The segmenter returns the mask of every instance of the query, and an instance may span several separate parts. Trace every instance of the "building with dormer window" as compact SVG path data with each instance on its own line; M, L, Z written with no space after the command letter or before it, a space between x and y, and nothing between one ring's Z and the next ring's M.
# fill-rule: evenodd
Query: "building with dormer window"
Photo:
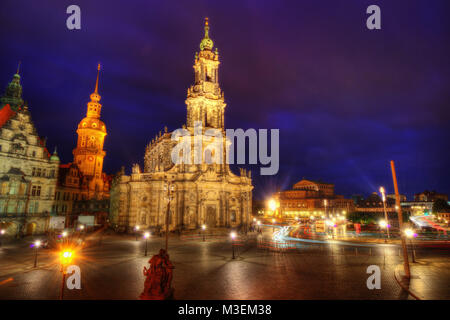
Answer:
M0 229L5 230L6 236L17 237L38 233L42 233L48 230L50 215L54 199L59 162L56 152L52 155L47 151L45 139L39 136L32 120L29 105L22 99L22 86L20 82L21 78L18 70L7 87L5 93L0 100Z

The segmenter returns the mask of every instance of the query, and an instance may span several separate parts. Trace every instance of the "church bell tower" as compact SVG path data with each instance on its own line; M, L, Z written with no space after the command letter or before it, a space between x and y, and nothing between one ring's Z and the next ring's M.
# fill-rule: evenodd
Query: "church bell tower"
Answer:
M78 139L76 148L73 150L74 162L83 174L89 181L89 194L102 193L104 184L102 175L103 161L106 153L103 149L104 139L107 134L106 127L104 123L100 119L102 105L99 102L101 98L98 92L98 88L100 68L100 63L98 66L97 78L94 91L90 96L91 101L87 105L87 110L86 117L81 120L77 129Z
M208 18L205 18L204 37L201 41L200 46L200 52L195 54L194 69L195 79L194 84L188 88L187 94L187 98L185 102L187 106L187 127L194 127L195 121L202 121L202 128L214 128L224 130L224 112L226 104L224 102L224 95L219 86L219 55L217 47L213 52L213 42L209 37L209 23Z

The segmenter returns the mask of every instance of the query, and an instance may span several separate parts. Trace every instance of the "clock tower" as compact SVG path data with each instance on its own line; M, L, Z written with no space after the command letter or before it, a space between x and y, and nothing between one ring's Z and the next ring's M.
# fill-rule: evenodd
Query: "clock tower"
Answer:
M87 105L87 110L86 117L81 120L77 129L78 139L76 148L73 150L74 162L79 168L83 175L88 181L89 199L96 195L100 195L103 191L104 184L102 171L103 167L103 160L106 153L103 149L104 139L107 134L106 127L104 123L100 119L101 110L102 106L99 102L101 97L98 93L98 85L99 79L100 65L99 63L96 82L94 91L90 96L91 101Z

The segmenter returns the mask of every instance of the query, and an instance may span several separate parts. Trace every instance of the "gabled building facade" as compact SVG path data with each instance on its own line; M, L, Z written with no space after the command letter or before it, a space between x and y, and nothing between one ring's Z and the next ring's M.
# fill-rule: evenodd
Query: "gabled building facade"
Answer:
M17 237L45 232L48 228L50 214L54 199L59 162L56 152L52 155L47 151L45 139L39 136L32 120L29 105L22 99L22 87L20 82L21 78L18 71L13 77L0 101L0 229L5 230L6 235Z

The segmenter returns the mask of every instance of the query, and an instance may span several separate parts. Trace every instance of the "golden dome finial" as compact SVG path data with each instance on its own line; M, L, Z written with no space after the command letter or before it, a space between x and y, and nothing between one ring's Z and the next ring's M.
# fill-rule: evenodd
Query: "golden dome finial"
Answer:
M209 19L207 16L205 19L204 33L205 31L204 37L201 42L200 45L200 49L202 50L206 49L208 50L212 50L213 46L213 42L209 37Z

